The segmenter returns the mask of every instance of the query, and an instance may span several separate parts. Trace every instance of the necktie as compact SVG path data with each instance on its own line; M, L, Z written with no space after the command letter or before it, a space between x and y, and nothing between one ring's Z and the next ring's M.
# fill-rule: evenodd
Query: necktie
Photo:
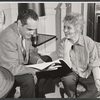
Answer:
M65 40L64 49L64 59L69 67L72 68L72 63L70 57L70 52L73 44L68 40Z
M24 59L25 61L26 55L26 51L24 45L24 40L23 36L21 41L22 45L22 50Z

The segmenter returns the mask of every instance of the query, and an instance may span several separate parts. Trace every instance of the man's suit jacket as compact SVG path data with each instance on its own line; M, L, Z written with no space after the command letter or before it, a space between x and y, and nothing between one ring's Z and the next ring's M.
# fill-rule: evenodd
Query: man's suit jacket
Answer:
M26 51L26 55L25 62L23 58L22 48L21 39L19 35L18 28L16 23L14 23L12 24L5 29L0 33L0 66L2 66L10 70L13 74L14 75L19 75L23 74L30 73L34 74L34 69L28 68L25 67L24 64L27 64L29 59L29 53L33 51L34 47L33 49L30 39L29 40L25 40Z

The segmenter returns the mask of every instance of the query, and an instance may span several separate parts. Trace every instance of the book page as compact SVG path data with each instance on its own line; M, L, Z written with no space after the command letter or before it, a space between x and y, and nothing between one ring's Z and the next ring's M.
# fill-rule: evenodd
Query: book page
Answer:
M45 68L49 67L49 69L56 69L54 68L58 69L57 68L62 66L60 65L61 63L58 58L57 60L50 62L46 62L38 64L26 65L26 67L30 67L35 68L41 70L45 69ZM55 65L56 64L58 65Z

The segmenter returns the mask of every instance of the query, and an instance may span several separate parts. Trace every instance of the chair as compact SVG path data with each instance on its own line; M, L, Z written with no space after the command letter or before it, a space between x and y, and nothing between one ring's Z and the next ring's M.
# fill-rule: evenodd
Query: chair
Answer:
M0 67L0 98L6 98L9 93L11 90L14 84L14 77L12 73L7 69L1 66Z

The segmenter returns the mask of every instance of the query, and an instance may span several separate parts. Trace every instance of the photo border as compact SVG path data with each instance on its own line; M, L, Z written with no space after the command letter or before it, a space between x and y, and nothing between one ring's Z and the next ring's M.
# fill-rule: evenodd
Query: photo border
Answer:
M28 0L30 1L26 0L12 0L14 1L10 0L0 0L0 2L5 2L3 3L8 2L8 3L15 2L15 3L22 2L28 2L26 3L31 2L42 2L40 3L49 2L71 2L69 3L74 2L78 3L79 2L86 3L84 2L88 3L86 2L93 3L100 2L100 0L40 0L42 1L38 0ZM69 100L72 100L72 98L17 98L17 100L43 100L47 99L52 100L67 100L65 99ZM0 98L0 100L16 100L16 98ZM95 100L98 98L90 98L90 99L91 100ZM77 100L84 100L82 97L81 99L80 97L80 99ZM84 99L86 100L89 100L88 98L86 98ZM78 99L76 98L73 99L76 100Z

